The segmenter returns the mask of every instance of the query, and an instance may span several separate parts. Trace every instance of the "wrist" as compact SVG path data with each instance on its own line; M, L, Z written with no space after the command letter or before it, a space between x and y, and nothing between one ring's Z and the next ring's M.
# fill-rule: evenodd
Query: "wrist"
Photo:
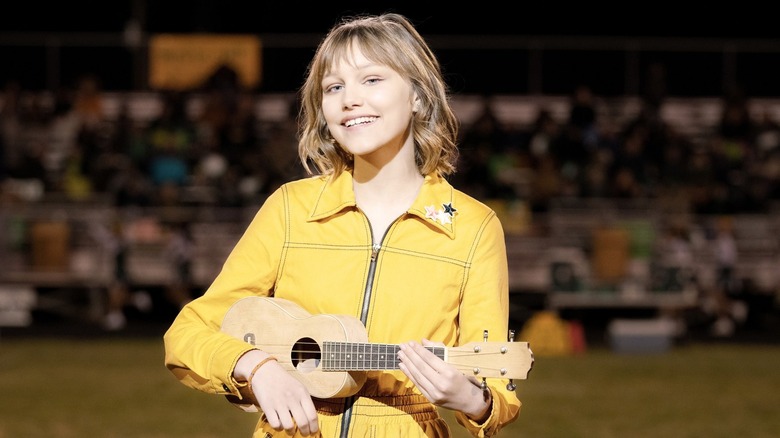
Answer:
M489 389L485 389L482 393L482 396L475 408L472 412L466 414L469 418L476 423L481 424L485 422L489 417L491 413L492 409L493 400L491 391Z
M260 406L254 391L252 381L259 369L271 361L276 361L276 358L260 350L255 349L247 352L238 359L232 373L232 377L238 385L240 395L236 399L241 401L236 403L244 405L251 405ZM257 410L241 407L248 412L254 412Z
M260 350L250 350L239 358L233 370L233 378L239 382L248 382L252 373L258 364L271 356Z

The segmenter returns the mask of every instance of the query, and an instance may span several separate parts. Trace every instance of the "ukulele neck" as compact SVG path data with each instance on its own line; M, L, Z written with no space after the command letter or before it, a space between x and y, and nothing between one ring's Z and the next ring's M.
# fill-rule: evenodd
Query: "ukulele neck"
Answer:
M398 353L400 349L398 344L328 342L327 342L323 342L321 367L323 371L345 371L356 370L360 371L383 370L395 370L399 369ZM446 347L425 347L441 359L446 361Z

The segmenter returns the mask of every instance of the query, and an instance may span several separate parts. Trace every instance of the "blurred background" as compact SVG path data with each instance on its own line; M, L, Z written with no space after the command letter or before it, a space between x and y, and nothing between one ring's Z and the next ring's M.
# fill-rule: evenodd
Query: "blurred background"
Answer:
M160 336L182 304L203 292L260 204L280 184L303 175L296 152L296 92L319 40L341 16L392 11L408 15L439 56L461 124L461 163L452 183L493 207L503 220L509 253L512 325L530 339L550 322L567 328L565 352L604 342L614 349L665 350L679 340L777 342L780 324L778 231L780 224L780 31L762 10L683 12L648 6L606 11L593 7L522 5L510 12L501 3L481 2L478 7L328 5L230 1L156 2L137 0L118 2L28 2L5 6L0 18L0 324L6 336L47 333L142 333ZM538 338L540 352L548 341Z
M528 379L516 382L524 411L500 436L522 437L776 437L779 423L780 257L780 35L775 14L759 4L695 5L684 11L678 2L622 5L483 2L476 4L385 4L222 1L47 1L5 2L0 10L0 409L0 437L205 437L250 436L256 419L216 398L182 387L163 366L162 335L183 304L203 293L266 196L282 183L303 176L296 149L296 93L320 38L343 15L392 11L408 15L439 56L461 126L459 170L451 182L494 208L504 224L510 267L510 324L516 340L529 341L536 360ZM444 410L456 438L468 436Z

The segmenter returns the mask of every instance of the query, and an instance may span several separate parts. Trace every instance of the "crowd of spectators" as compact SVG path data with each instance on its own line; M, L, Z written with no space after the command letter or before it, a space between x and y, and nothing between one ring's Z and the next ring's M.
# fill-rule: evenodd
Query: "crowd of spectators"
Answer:
M256 102L263 96L240 88L230 71L219 71L200 89L189 92L159 92L160 109L144 118L135 117L124 100L109 118L99 77L85 75L72 87L49 93L25 91L15 82L6 83L0 95L0 205L5 209L20 203L34 203L54 199L76 203L97 198L119 209L127 207L203 206L226 207L257 207L266 195L283 183L305 175L297 154L297 104L291 99L286 116L271 122L258 118ZM539 105L534 122L523 126L508 124L498 117L487 95L480 113L461 128L460 162L452 183L481 200L523 201L532 213L548 213L554 200L563 198L642 199L682 198L692 214L728 216L743 213L767 213L780 198L780 126L768 112L751 112L749 97L733 91L721 97L721 118L701 135L693 137L678 132L661 114L664 99L643 97L641 110L622 124L598 112L598 96L586 85L572 90L565 116ZM105 326L114 329L125 326L121 310L132 298L120 274L109 303ZM179 263L170 301L180 305L188 299L186 289L189 265ZM190 110L193 97L200 99L197 111Z
M295 144L295 106L291 105L289 118L275 124L261 124L255 113L255 95L238 87L230 79L212 80L203 89L190 92L160 92L160 110L145 120L132 116L128 102L121 102L117 114L108 119L101 96L99 77L84 76L75 87L50 94L26 92L13 82L5 85L0 101L0 202L34 202L52 195L71 201L101 198L118 207L140 207L204 205L235 207L251 204L283 182L302 175L303 170L297 163L297 150ZM191 99L195 94L203 101L196 115L188 110Z
M303 168L297 163L295 105L290 105L288 117L277 123L261 123L255 112L257 96L239 87L231 71L218 71L202 89L185 92L160 92L153 112L140 118L122 94L111 111L98 76L83 76L73 88L58 90L53 93L24 90L15 82L6 83L0 95L0 209L11 214L0 218L3 228L20 222L11 217L23 205L48 206L53 213L64 206L77 212L83 206L102 206L114 211L95 221L75 227L91 236L90 243L113 264L99 322L107 331L125 328L127 309L149 314L153 300L142 279L132 278L128 250L132 241L161 245L165 252L159 262L169 264L173 275L162 280L165 303L178 309L191 299L196 278L192 262L196 252L189 222L198 219L188 207L255 207L280 184L303 175ZM27 256L35 245L31 237L6 238L0 234L0 255L22 256L8 270L45 269ZM42 217L22 221L21 229L31 229ZM57 268L73 270L74 260L57 263ZM194 112L191 105L196 97L199 104Z
M258 96L237 86L235 79L224 73L216 75L197 92L204 102L197 114L186 111L190 92L160 92L161 110L145 121L134 118L124 104L114 118L108 119L102 102L99 77L85 76L73 87L50 94L24 92L17 83L6 83L0 99L0 195L4 202L39 200L47 194L58 194L75 201L100 194L118 206L198 205L249 206L283 182L304 175L297 160L295 102L290 105L288 117L273 123L260 123L254 110ZM534 124L520 128L503 124L488 103L478 118L461 129L461 162L453 182L480 199L518 199L526 201L533 211L547 211L552 199L563 197L632 199L661 197L669 193L685 196L693 213L724 214L767 211L772 202L780 198L780 126L768 115L754 116L748 109L749 98L738 93L726 93L722 99L722 117L706 136L690 138L675 131L660 115L661 102L646 99L638 116L621 125L599 115L596 106L598 96L586 85L572 91L567 119L555 118L547 108L540 107Z
M535 123L528 129L506 129L489 106L464 133L461 144L463 160L458 178L460 183L477 196L488 199L502 198L527 200L533 211L547 211L552 199L564 197L575 198L653 199L669 196L684 197L691 212L697 214L731 214L767 212L774 201L780 199L780 127L767 110L758 116L751 114L747 97L737 92L726 93L721 99L722 117L708 131L695 137L682 134L661 117L661 102L644 101L639 114L622 125L600 116L596 106L597 97L588 86L580 86L571 94L568 117L564 120L556 119L549 110L540 107Z

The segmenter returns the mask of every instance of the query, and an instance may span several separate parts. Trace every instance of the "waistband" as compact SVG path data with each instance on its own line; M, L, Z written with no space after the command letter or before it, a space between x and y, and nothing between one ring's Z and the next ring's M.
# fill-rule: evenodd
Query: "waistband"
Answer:
M410 394L406 395L381 396L371 395L356 395L352 404L352 417L382 417L388 420L395 418L408 421L410 418L417 422L431 421L439 418L439 413L435 406L423 396L418 394ZM315 406L320 414L327 416L339 415L343 414L349 399L345 398L337 398L335 399L314 399Z

